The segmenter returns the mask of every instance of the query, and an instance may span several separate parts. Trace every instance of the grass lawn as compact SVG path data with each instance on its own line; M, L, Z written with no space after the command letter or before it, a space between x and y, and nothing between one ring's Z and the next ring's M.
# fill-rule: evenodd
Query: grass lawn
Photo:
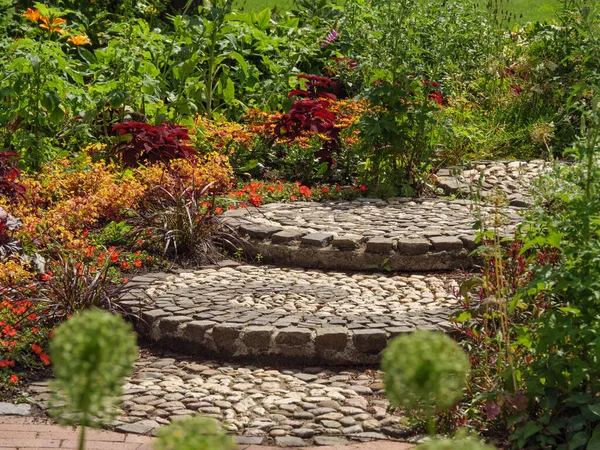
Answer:
M524 23L529 21L542 20L552 17L560 6L560 0L504 0L503 3L517 16L516 23ZM293 6L293 0L237 0L239 6L249 11L260 11L267 7L272 8L285 9ZM488 0L481 0L482 4Z

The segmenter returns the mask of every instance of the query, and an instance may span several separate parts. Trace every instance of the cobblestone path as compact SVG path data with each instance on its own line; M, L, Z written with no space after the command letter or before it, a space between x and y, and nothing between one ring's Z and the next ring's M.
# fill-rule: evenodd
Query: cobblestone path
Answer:
M224 267L213 267L175 275L157 274L133 278L132 283L140 288L131 291L130 297L125 303L137 313L141 312L145 327L153 340L166 347L203 355L216 355L249 359L265 358L282 363L299 362L326 362L330 364L376 364L380 352L392 337L418 329L449 329L448 317L459 308L458 284L454 276L436 274L416 275L328 272L318 270L244 265L230 262Z
M112 427L123 433L153 434L158 427L188 414L203 414L220 420L242 446L273 445L284 447L335 446L370 440L403 440L407 432L401 416L390 412L376 368L382 351L392 337L418 329L451 330L450 317L462 307L457 292L462 274L454 269L468 268L474 263L469 255L474 246L474 220L496 221L502 234L510 235L519 221L521 208L528 204L527 185L547 167L541 162L479 162L470 169L449 169L438 172L439 184L448 193L485 199L494 188L505 191L512 204L500 214L488 205L470 200L416 199L363 200L347 202L269 204L259 208L229 212L226 219L244 236L249 247L272 265L249 265L227 260L214 266L172 274L156 273L133 278L124 305L142 317L137 327L162 351L154 353L144 350L126 387L122 411ZM42 381L31 386L31 396L44 408L51 392Z
M220 420L226 429L237 435L239 444L272 444L280 446L339 445L362 441L401 438L406 431L402 424L402 416L385 412L388 404L383 395L383 386L376 371L364 370L332 370L316 367L306 367L302 369L282 370L266 367L219 364L215 362L192 362L193 358L161 356L145 352L138 361L134 374L125 387L121 414L113 424L117 431L141 434L152 434L159 426L187 415L199 413ZM46 383L36 383L32 388L32 397L44 407L51 394Z

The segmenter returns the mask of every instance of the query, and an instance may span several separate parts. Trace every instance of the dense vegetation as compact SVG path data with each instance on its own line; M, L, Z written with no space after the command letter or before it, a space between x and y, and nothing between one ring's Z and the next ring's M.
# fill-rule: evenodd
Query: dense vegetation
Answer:
M537 202L517 236L508 244L482 223L480 252L486 263L480 278L464 287L466 307L477 297L489 306L482 315L467 311L456 319L457 331L471 358L471 377L461 402L426 423L445 433L462 425L474 428L489 438L517 448L600 448L600 347L598 343L600 284L599 210L600 82L600 7L592 0L563 0L544 21L526 22L520 17L519 2L356 0L339 5L323 1L296 1L289 10L239 9L237 1L65 0L42 3L0 0L0 301L0 387L13 391L29 373L51 363L46 349L54 326L74 313L94 306L116 311L124 282L134 273L173 263L184 264L213 258L224 248L236 250L238 241L218 219L225 208L260 206L263 202L351 198L366 194L380 197L430 195L436 192L434 172L443 165L483 158L571 158L576 164L558 169L536 185ZM502 197L493 200L502 217Z

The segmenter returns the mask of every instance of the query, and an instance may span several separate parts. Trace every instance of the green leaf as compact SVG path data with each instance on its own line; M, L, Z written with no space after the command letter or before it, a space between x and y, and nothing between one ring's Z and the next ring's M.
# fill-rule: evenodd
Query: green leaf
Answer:
M596 426L589 441L588 441L586 449L589 450L600 450L600 425Z
M230 54L229 55L237 61L245 76L249 75L248 74L248 65L244 58L240 53L236 52L230 52Z
M265 8L265 9L256 15L256 22L259 29L264 30L268 27L270 22L271 16L271 12L269 8Z
M454 321L458 323L462 323L466 322L470 320L472 316L470 312L468 312L464 311L455 318L454 317Z
M232 101L234 99L235 95L235 89L234 84L231 78L227 78L225 84L223 88L223 96L224 100L228 103Z
M581 431L573 435L573 436L569 441L569 450L574 450L581 447L585 445L588 440L588 435L585 431Z
M94 54L90 51L82 46L78 46L78 53L83 60L90 65L96 64L97 60Z
M598 416L600 416L600 404L595 404L593 405L588 405L588 409L593 413Z
M521 431L522 437L525 440L539 432L541 430L541 426L536 422L532 421L528 421Z

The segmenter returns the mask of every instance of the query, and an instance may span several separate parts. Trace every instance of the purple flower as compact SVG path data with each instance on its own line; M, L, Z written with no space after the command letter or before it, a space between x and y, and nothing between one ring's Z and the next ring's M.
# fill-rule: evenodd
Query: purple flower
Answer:
M339 35L336 29L334 29L326 36L325 40L321 45L322 49L323 48L333 43L339 36Z

